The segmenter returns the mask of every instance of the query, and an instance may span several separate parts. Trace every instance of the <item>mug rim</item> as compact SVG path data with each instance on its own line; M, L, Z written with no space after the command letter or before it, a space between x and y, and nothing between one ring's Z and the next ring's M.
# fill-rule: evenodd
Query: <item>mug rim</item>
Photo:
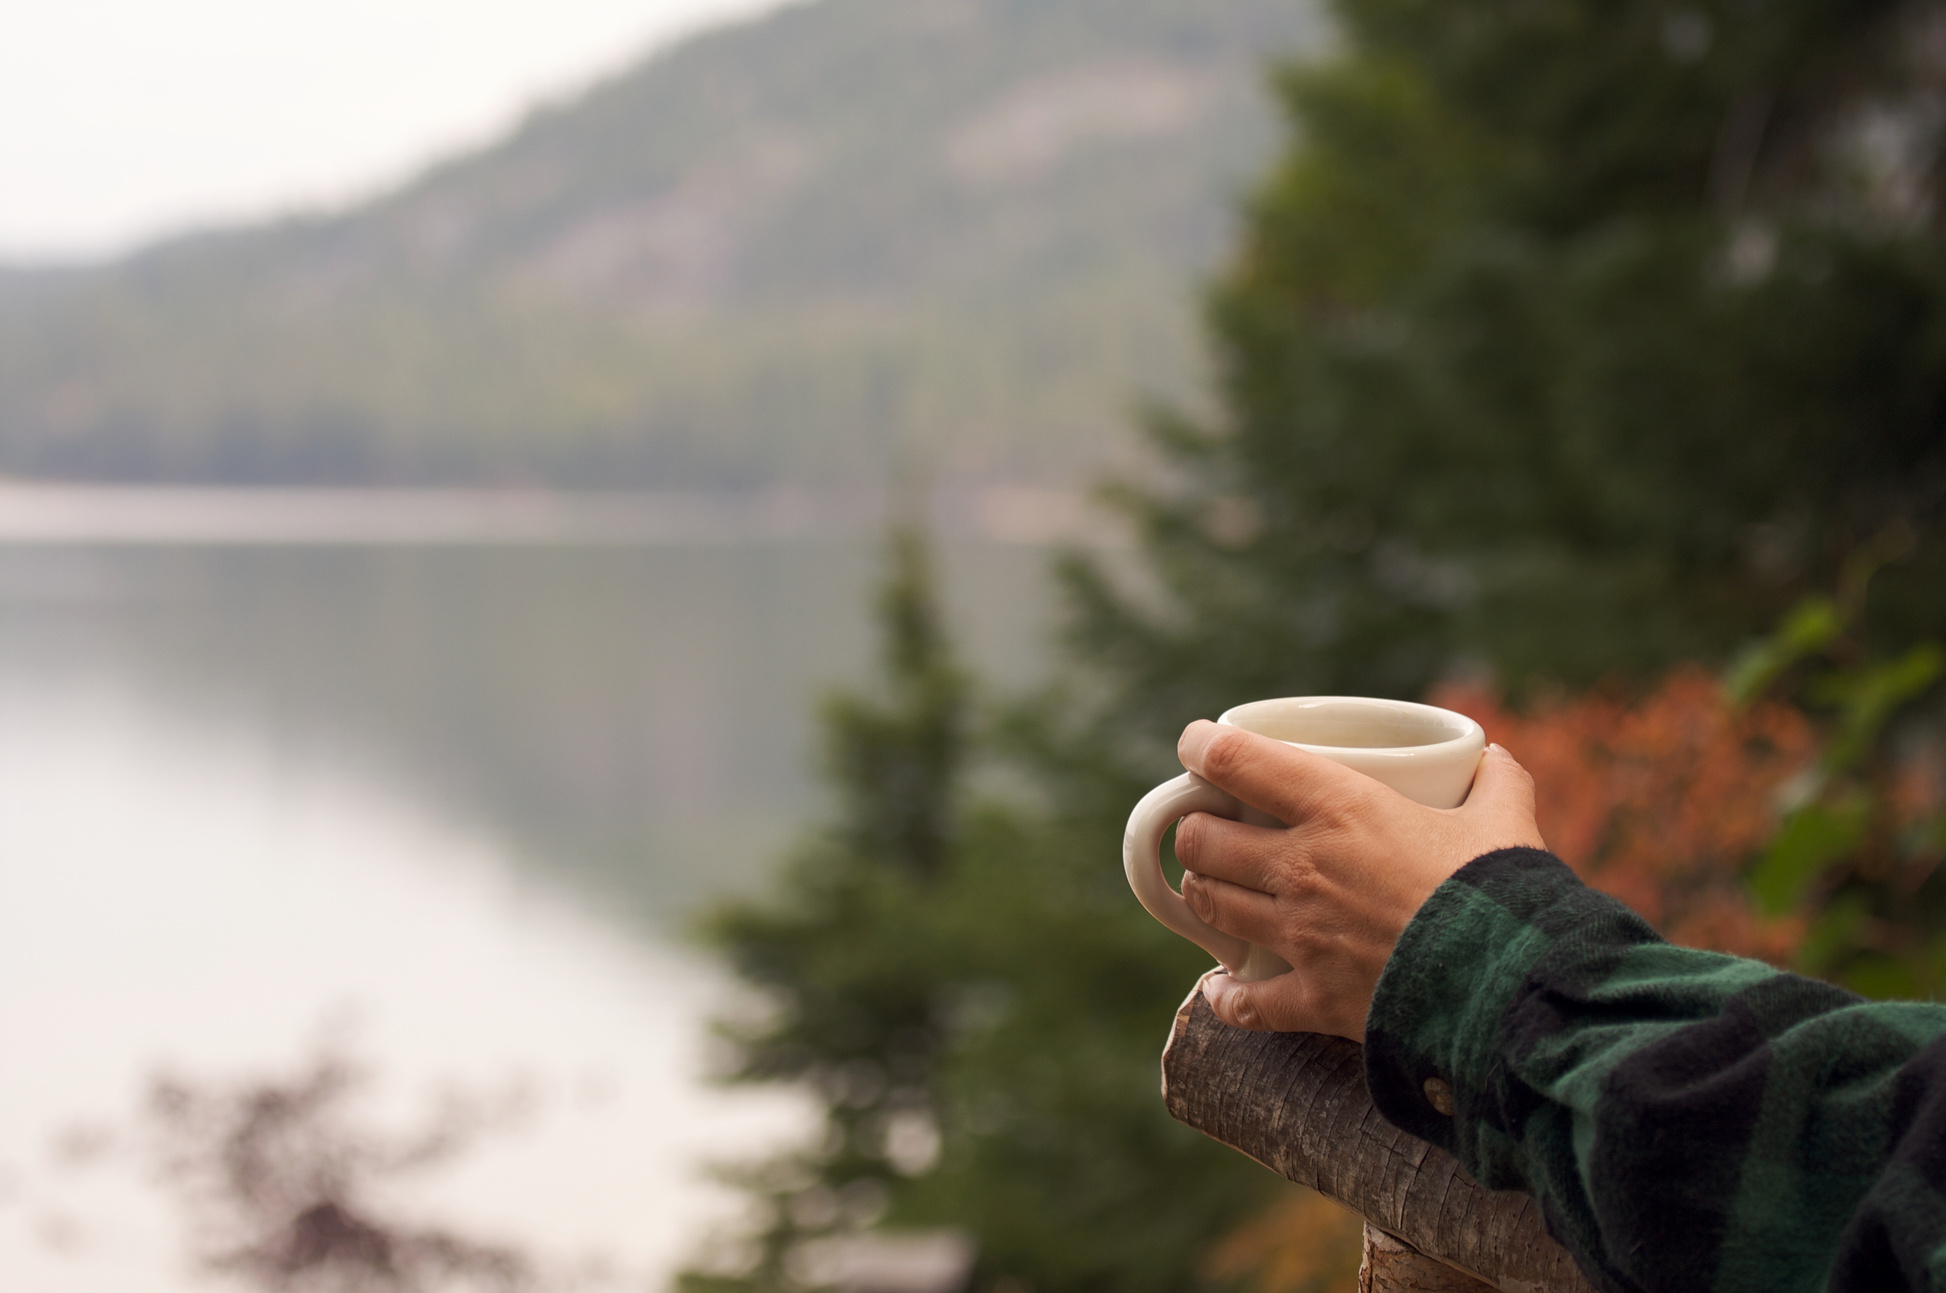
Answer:
M1216 719L1217 724L1252 730L1231 718L1240 710L1260 705L1290 702L1347 703L1416 712L1457 724L1458 730L1448 739L1427 744L1404 746L1339 746L1286 740L1276 737L1265 738L1312 752L1327 751L1349 753L1365 758L1430 758L1484 746L1484 729L1476 720L1459 712L1421 703L1377 697L1316 695L1266 698L1233 705Z

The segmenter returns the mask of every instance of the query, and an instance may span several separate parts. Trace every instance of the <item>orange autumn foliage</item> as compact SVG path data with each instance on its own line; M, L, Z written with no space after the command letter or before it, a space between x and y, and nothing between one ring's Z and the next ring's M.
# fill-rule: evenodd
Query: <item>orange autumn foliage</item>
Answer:
M1508 710L1493 693L1473 684L1438 688L1430 702L1471 715L1524 765L1535 779L1539 825L1544 839L1586 882L1628 903L1674 942L1786 963L1806 931L1802 915L1766 919L1746 895L1741 873L1776 828L1778 790L1814 758L1816 735L1802 712L1781 703L1734 707L1716 678L1694 665L1672 671L1651 693L1631 703L1597 693L1543 703L1524 713Z
M1539 825L1549 846L1590 883L1631 905L1674 942L1786 963L1806 931L1803 915L1766 919L1747 896L1741 873L1776 830L1779 789L1814 758L1816 734L1802 712L1784 704L1732 705L1715 677L1694 666L1677 669L1633 703L1600 693L1559 699L1516 713L1482 686L1450 685L1436 690L1430 703L1471 715L1521 762L1535 779ZM1356 1287L1361 1227L1354 1216L1309 1190L1289 1195L1227 1236L1211 1255L1207 1270L1216 1279L1242 1278L1253 1293L1351 1293Z
M1256 1293L1355 1293L1362 1253L1363 1221L1354 1213L1313 1190L1294 1186L1289 1194L1221 1240L1205 1261L1204 1274L1219 1285L1238 1280Z

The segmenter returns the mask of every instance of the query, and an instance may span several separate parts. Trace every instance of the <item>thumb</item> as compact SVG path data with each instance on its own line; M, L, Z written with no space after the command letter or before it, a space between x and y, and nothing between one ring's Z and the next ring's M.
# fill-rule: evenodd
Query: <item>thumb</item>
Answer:
M1217 1017L1230 1026L1259 1031L1304 1031L1292 1008L1296 994L1286 991L1294 984L1294 971L1271 979L1247 983L1240 981L1225 971L1208 975L1203 984L1203 993Z
M1472 819L1475 828L1492 837L1494 847L1524 846L1545 849L1536 821L1536 802L1533 778L1504 747L1494 743L1488 747L1476 772L1473 786L1460 812Z

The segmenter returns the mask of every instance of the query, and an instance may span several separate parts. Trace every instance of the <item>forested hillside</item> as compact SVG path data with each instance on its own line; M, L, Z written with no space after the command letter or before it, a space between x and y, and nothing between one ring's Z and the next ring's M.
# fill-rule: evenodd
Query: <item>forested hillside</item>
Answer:
M724 488L783 482L880 484L894 462L952 481L1085 480L1125 439L1127 408L1146 391L1179 395L1193 388L1195 313L1186 296L1225 242L1237 193L1274 142L1263 64L1318 42L1314 9L1294 0L816 0L692 40L564 104L536 112L504 142L438 166L401 190L356 210L178 239L105 267L0 274L0 472L48 477L345 483L516 482Z

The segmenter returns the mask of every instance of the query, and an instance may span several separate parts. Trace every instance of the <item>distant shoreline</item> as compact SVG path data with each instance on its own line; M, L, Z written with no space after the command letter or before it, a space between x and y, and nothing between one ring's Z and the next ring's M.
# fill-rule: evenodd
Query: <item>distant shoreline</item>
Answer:
M876 534L887 511L883 494L783 488L743 492L657 491L585 491L491 488L258 487L42 483L0 482L0 545L381 546L700 546L853 539ZM1079 491L1009 485L939 493L932 502L931 522L941 534L1006 544L1105 546L1118 541L1113 525Z

